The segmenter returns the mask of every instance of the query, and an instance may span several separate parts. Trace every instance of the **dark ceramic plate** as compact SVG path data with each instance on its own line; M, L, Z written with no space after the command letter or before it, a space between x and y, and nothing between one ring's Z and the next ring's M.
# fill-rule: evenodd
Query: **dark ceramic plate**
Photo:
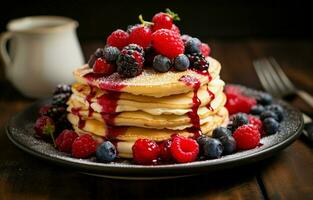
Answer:
M18 147L24 151L42 159L67 167L72 168L80 172L93 175L115 178L132 179L153 179L170 178L194 175L202 173L244 165L264 159L274 154L290 145L300 134L303 126L303 122L302 115L296 110L282 101L276 102L283 106L285 110L284 119L282 123L279 132L274 135L268 136L261 139L262 144L260 147L250 150L240 152L217 159L202 161L198 161L185 164L173 164L154 166L149 166L135 165L125 160L107 164L95 162L95 158L87 159L78 159L72 158L68 155L58 151L50 144L34 138L33 125L36 119L38 110L41 105L48 103L51 99L37 101L20 113L11 118L6 127L7 134L10 140ZM257 95L260 92L243 87L244 92L251 96Z

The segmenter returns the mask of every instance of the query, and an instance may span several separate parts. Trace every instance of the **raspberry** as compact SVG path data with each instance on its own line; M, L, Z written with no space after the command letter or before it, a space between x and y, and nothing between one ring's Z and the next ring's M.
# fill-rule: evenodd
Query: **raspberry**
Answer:
M192 54L187 54L187 56L190 62L190 67L197 70L203 71L208 70L209 64L205 58L201 53L194 53Z
M173 24L171 29L169 29L177 33L178 34L180 34L180 29L174 24Z
M246 96L244 96L239 88L235 86L228 86L225 88L225 92L227 99L227 101L225 106L228 110L230 115L231 114L234 114L239 112L248 113L249 113L252 107L256 105L256 101L254 98Z
M89 134L85 134L80 136L75 139L72 145L72 156L76 158L85 158L89 157L96 152L97 144L97 143Z
M156 31L160 29L171 29L173 24L173 20L171 16L170 15L166 13L161 12L156 14L155 14L152 19L152 21L154 24L152 28L153 28L153 31Z
M240 88L236 86L231 85L227 85L225 88L225 91L226 95L232 95L237 96L242 94L242 92Z
M253 126L249 125L244 125L240 127L233 133L233 136L236 141L237 147L237 149L241 149L245 150L250 149L257 147L260 141L260 131Z
M173 20L177 20L179 21L180 19L178 15L170 10L171 9L165 9L166 13L161 12L154 15L154 17L152 19L153 24L154 24L152 28L153 28L153 32L154 31L161 29L172 29L173 25Z
M114 65L109 63L103 58L98 58L95 62L93 66L93 72L105 75L109 75L113 73L115 71L115 67Z
M173 31L166 29L160 29L158 30L152 34L152 45L158 53L159 53L169 58L174 58L180 54L183 54L185 49L184 48L184 44L181 38L180 39L180 35Z
M123 77L128 77L126 78L133 77L134 77L138 75L142 72L143 69L142 69L144 61L144 58L142 54L137 51L133 50L127 50L127 48L124 48L119 56L117 60L117 72Z
M51 137L52 140L54 140L54 135L53 135L55 131L55 126L54 122L51 117L45 116L40 116L36 121L34 127L35 132L38 137L43 138Z
M78 136L76 132L69 130L66 129L62 131L60 135L56 138L55 143L56 141L56 148L60 151L68 153L71 153L72 149L72 145L74 141Z
M253 126L257 129L258 129L262 137L264 135L265 133L263 130L263 126L262 121L258 118L254 116L250 115L248 115L249 124Z
M159 147L156 142L151 140L145 139L137 139L135 143L132 148L133 156L134 161L139 164L142 164L147 165L156 163L158 157L160 153L160 151Z
M208 45L209 44L203 43L201 43L200 48L200 52L206 57L210 55L211 49Z
M188 138L177 136L175 137L173 137L171 148L171 152L175 160L180 163L185 163L194 161L196 159L199 152L199 146L197 142L195 140Z
M144 48L150 46L151 40L152 31L151 30L149 27L142 25L138 25L136 26L131 28L131 30L129 38L129 42L132 43L139 45Z
M229 95L226 94L227 98L227 101L225 106L229 112L229 114L234 114L239 112L248 113L249 113L251 109L256 103L255 99L245 96L237 96L237 97Z
M171 148L170 150L172 142L171 140L168 140L164 141L164 142L160 144L160 156L161 160L165 162L172 161L173 159L173 157L171 153Z
M107 44L111 46L117 47L117 48L121 49L125 46L129 44L129 34L126 32L120 29L119 29L115 31L111 33L111 34L107 39Z

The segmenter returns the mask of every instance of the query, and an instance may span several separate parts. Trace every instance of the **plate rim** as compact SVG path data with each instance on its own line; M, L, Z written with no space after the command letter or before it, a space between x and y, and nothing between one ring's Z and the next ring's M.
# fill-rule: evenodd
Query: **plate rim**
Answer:
M221 166L223 169L242 165L255 162L266 158L285 148L295 141L300 135L304 125L304 122L300 111L283 101L279 101L279 104L283 104L297 113L298 117L300 120L300 124L292 135L282 141L262 150L245 154L240 157L235 157L220 159L214 159L214 163L212 160L196 161L189 163L159 165L133 165L135 164L127 165L115 165L103 163L79 163L64 159L48 155L32 149L18 140L14 139L10 130L10 124L24 112L31 109L37 105L51 98L46 99L41 99L32 103L20 112L12 116L7 122L5 126L6 135L12 143L20 149L42 160L51 162L63 166L76 169L84 172L95 173L101 175L106 174L114 168L114 174L113 171L111 177L125 175L139 177L137 176L147 177L147 175L151 176L152 173L157 172L156 176L160 176L160 170L171 170L173 172L188 168L192 168L193 174L198 174L202 172L196 172L197 169L214 168L210 170L216 170ZM179 174L192 174L188 170L183 173L174 172L173 177ZM122 170L127 170L128 175ZM164 175L169 176L166 172ZM258 90L250 89L258 92Z

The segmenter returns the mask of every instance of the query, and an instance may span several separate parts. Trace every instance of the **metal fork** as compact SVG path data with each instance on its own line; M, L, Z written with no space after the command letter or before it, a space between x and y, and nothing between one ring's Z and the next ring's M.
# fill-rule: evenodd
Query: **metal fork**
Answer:
M313 97L305 91L299 90L293 85L274 58L270 57L271 58L265 58L257 60L253 62L254 67L263 87L266 91L274 96L279 98L283 98L290 95L298 95L313 108ZM303 132L308 139L313 142L313 123L310 117L303 113L303 117L305 125Z
M302 90L297 89L289 79L283 71L279 65L274 58L270 57L271 58L264 58L256 60L253 63L254 67L264 89L275 97L279 98L283 98L292 95L297 95L300 97L313 108L313 97L308 93Z

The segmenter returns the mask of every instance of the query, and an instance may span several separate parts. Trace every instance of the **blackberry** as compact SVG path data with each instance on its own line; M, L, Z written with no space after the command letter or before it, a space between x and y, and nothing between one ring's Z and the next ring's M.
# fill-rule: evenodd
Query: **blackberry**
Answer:
M128 46L124 47L123 51L124 50L133 50L139 52L143 57L145 54L144 49L140 46L136 44L129 44Z
M55 95L64 93L68 93L70 94L72 93L71 86L72 85L63 84L59 84L55 89L54 93L52 94Z
M65 112L66 114L66 108L64 107L52 106L47 110L48 111L44 113L45 116L49 116L50 117L54 120L58 120Z
M63 113L59 113L60 115L55 121L56 128L56 132L54 133L58 134L62 132L62 131L66 129L70 130L74 129L72 128L72 124L68 121L67 116L67 112L65 111L61 112Z
M111 62L115 62L117 60L118 56L120 53L119 49L115 47L110 46L105 48L104 47L103 54L104 58L108 61Z
M117 63L117 71L122 77L131 78L129 77L134 77L138 75L142 72L143 69L142 69L144 61L144 58L142 54L141 54L137 51L133 50L129 50L124 48L121 52L122 53L118 56Z
M187 54L187 56L190 62L190 67L197 70L204 71L208 70L209 64L205 58L201 53L194 53L192 54Z
M61 106L65 107L66 105L66 103L69 98L71 94L69 93L59 93L61 94L54 95L52 99L52 105L57 106Z

